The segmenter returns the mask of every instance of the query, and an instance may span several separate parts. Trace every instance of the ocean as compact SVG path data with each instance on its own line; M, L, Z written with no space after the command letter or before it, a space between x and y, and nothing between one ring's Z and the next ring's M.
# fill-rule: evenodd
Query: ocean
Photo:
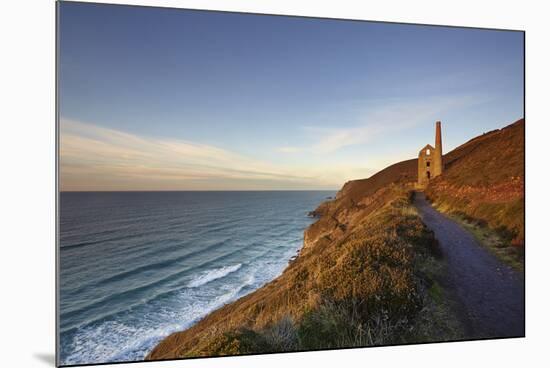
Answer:
M63 365L141 360L166 335L189 327L210 312L255 290L279 275L303 244L303 230L314 221L306 215L328 197L334 195L335 191L232 191L228 192L62 192L60 197L59 304L60 361Z

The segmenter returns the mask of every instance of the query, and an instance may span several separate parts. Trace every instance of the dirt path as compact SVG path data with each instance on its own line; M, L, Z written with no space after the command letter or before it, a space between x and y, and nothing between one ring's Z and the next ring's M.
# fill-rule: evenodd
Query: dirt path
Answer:
M472 235L455 222L434 209L425 198L424 193L416 193L414 204L418 209L423 221L435 234L448 265L448 275L444 285L453 295L460 306L468 337L486 338L495 337L515 337L524 336L524 286L523 275L504 264L480 245Z

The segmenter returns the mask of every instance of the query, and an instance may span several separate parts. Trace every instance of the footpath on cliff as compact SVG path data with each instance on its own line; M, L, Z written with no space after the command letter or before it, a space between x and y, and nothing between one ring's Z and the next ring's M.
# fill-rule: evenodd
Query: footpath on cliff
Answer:
M414 199L414 203L423 221L434 233L448 266L448 270L444 285L455 299L460 310L460 315L469 338L518 337L525 335L524 324L525 297L524 290L524 279L522 274L503 263L478 243L474 236L457 223L439 212L430 205L423 192L416 192Z

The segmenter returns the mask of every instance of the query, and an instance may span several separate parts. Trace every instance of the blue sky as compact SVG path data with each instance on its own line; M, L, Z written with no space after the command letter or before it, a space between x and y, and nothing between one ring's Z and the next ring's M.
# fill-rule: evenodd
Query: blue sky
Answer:
M482 132L505 126L523 116L523 33L515 32L348 21L74 3L60 3L59 60L61 132L61 190L202 190L337 189L347 180L367 177L394 162L415 157L419 149L434 140L434 121L442 120L444 153Z

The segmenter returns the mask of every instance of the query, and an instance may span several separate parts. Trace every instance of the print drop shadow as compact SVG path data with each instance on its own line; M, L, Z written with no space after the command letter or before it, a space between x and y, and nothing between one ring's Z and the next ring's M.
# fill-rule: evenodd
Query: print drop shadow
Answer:
M55 355L50 353L34 353L33 356L36 359L40 361L49 365L50 366L54 367L56 366L55 361Z

